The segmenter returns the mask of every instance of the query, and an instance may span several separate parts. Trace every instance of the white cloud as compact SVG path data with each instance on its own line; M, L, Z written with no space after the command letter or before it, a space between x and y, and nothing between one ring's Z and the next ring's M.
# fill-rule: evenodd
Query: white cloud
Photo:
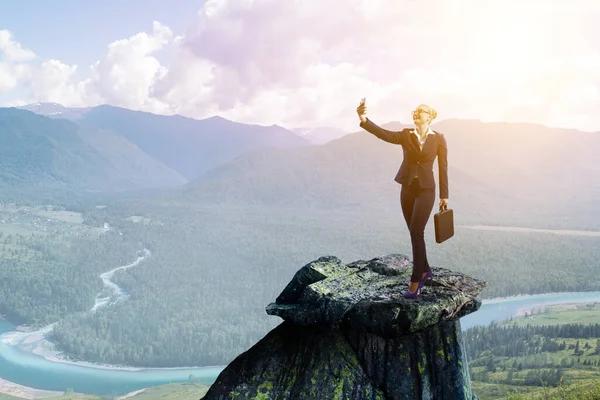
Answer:
M4 62L0 62L0 93L5 92L11 90L16 87L20 78L24 75L26 71L23 67L15 66L11 64Z
M564 115L557 115L556 108L573 113L575 108L600 106L592 88L600 88L599 62L590 29L593 19L583 22L587 11L596 5L591 1L556 1L551 4L540 0L496 1L463 0L451 2L429 0L419 1L382 1L364 0L292 1L258 0L241 2L232 0L209 0L199 14L197 25L186 34L181 45L200 59L209 61L216 66L213 76L202 82L213 90L204 103L217 104L223 116L250 122L262 121L289 125L332 123L347 129L356 129L354 110L360 98L367 96L370 113L376 121L401 120L408 122L411 108L420 103L429 103L437 109L441 118L463 117L490 120L527 120L551 125L564 123ZM591 116L582 123L582 118L570 120L581 129L600 129L600 117ZM587 90L579 95L568 94L585 83Z
M0 54L6 61L13 62L19 62L32 60L36 57L35 53L22 47L21 44L13 40L13 36L11 32L7 30L0 30Z
M135 109L143 109L156 112L168 112L170 107L150 95L155 84L168 72L153 55L171 43L173 34L169 28L155 21L151 33L139 33L127 39L119 40L108 45L107 54L101 59L89 68L88 76L84 80L74 81L74 74L78 66L65 64L58 60L47 60L40 63L27 65L31 70L28 82L24 85L29 91L29 100L55 102L70 106L96 105L105 103ZM2 68L16 68L10 63L0 64L0 91L15 87L14 79L8 84L2 84L3 80ZM12 47L21 48L17 44Z
M540 0L456 0L452 2L437 0L207 0L199 12L195 25L182 35L175 37L169 28L155 21L151 33L140 33L108 45L107 53L89 69L89 74L81 81L73 80L76 68L54 60L33 64L35 54L25 49L6 31L0 31L0 49L6 61L0 64L0 92L27 83L32 101L52 101L69 105L93 105L103 103L161 113L176 113L201 118L216 114L243 122L294 126L331 124L347 129L358 129L355 109L360 98L367 96L370 116L376 121L401 120L408 123L411 109L417 104L428 103L438 110L439 118L477 118L485 120L518 120L590 130L600 130L600 116L595 112L600 106L600 49L595 40L600 34L593 16L600 6L593 0L558 0L551 2ZM155 54L167 47L175 53L168 64L162 66Z
M58 60L51 59L43 62L38 66L30 78L29 87L32 92L36 94L37 99L43 101L60 102L68 104L72 106L84 106L85 104L81 98L81 83L71 84L73 75L77 69L77 65L67 65Z
M17 42L13 38L12 33L6 30L0 30L0 94L13 89L18 86L21 81L29 75L29 66L23 63L35 59L36 55L32 51L25 49Z
M150 97L151 88L166 74L166 69L153 55L169 44L173 36L171 30L158 22L154 22L152 34L140 33L128 39L119 40L110 44L106 56L91 67L91 79L85 83L84 96L91 102L97 103L101 102L133 109L141 108L156 111L163 111L166 107L157 99Z

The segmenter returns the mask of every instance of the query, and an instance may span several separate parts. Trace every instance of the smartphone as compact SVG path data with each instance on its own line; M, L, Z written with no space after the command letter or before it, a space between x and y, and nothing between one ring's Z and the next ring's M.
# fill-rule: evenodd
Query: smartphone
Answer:
M366 98L362 98L361 100L361 104L364 104L366 100Z

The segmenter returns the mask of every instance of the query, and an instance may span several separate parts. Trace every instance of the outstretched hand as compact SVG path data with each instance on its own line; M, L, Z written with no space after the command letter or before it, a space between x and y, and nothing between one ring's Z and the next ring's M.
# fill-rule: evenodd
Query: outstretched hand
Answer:
M367 118L366 117L366 108L365 99L363 99L357 108L357 113L362 123L366 122Z

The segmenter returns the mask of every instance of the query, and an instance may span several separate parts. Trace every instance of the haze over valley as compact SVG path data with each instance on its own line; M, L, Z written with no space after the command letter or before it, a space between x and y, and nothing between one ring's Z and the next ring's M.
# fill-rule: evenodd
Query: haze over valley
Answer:
M154 367L222 365L259 338L278 322L264 314L264 308L299 267L323 255L336 255L346 262L397 252L410 255L410 243L399 208L399 187L393 180L401 155L401 146L390 145L365 132L354 132L320 146L297 142L289 131L289 143L301 143L295 146L268 146L247 150L188 181L160 181L155 174L149 174L147 187L163 188L148 195L121 195L115 200L96 201L95 195L81 195L54 207L81 213L81 218L60 229L41 232L21 219L9 222L20 233L4 235L4 248L27 256L5 260L4 278L12 282L0 305L0 312L18 323L44 325L58 321L51 337L59 349L74 358L102 363ZM447 135L450 151L450 197L456 214L457 236L451 242L435 247L430 227L426 232L431 263L478 276L490 283L483 298L552 291L599 290L600 280L588 273L596 268L599 254L598 237L553 234L551 230L597 231L600 221L591 204L599 199L600 167L589 143L600 143L600 134L521 124L484 123L476 121L446 120L434 126ZM82 122L43 117L24 110L2 109L5 126L19 127L21 141L44 132L58 155L82 153L89 143L73 140L52 128L60 123L76 132L85 128ZM117 266L131 263L145 247L153 254L137 268L115 273L112 280L131 296L127 301L89 313L103 284L98 275ZM186 171L170 168L120 133L103 129L95 131L95 136L113 138L135 150L143 162L141 171L153 164L180 176ZM172 130L177 130L177 118L120 110L121 115L132 116L122 124L143 133L145 117L154 121L153 128L172 120ZM47 191L81 191L82 178L74 185L53 186L52 178L64 183L72 170L57 168L47 183ZM83 189L92 190L94 179L105 180L113 165L97 163L92 170L78 169L92 183ZM271 129L239 124L239 134L250 140L269 140ZM202 133L206 144L225 147L231 139L209 124ZM541 227L549 233L535 233L493 230L483 232L461 226ZM26 206L36 209L32 201L4 199L5 212L19 213ZM171 132L158 132L144 143L148 148L163 149ZM544 150L533 154L517 139L524 130ZM560 156L570 169L556 167L556 154L569 139L571 153ZM84 226L103 232L95 235L69 233ZM108 159L118 159L120 148L113 152L109 146L102 154ZM53 213L36 211L49 218L40 225L52 226ZM48 296L40 297L39 285L49 286ZM200 155L211 149L208 145L195 150ZM36 121L34 126L20 125L24 120ZM545 277L535 275L544 264ZM120 174L137 172L120 167ZM381 124L396 129L399 123ZM581 197L572 195L579 186ZM509 272L519 270L519 279ZM81 164L91 165L89 156ZM188 124L202 123L180 119ZM222 120L226 126L236 124Z
M390 144L361 128L356 106L366 97L367 117L385 130L398 131L415 126L411 112L421 103L437 110L430 129L445 136L448 152L449 207L453 212L454 236L440 244L435 241L434 220L440 196L438 160L434 162L435 200L425 231L427 257L435 276L415 305L401 298L407 318L398 311L393 321L413 328L441 312L434 325L461 337L453 318L460 314L464 343L445 336L449 350L438 361L451 361L481 400L495 400L551 386L555 394L564 383L577 399L591 399L600 390L599 303L600 299L600 74L596 7L589 2L510 5L504 2L355 2L284 2L211 0L183 1L173 8L158 2L95 3L5 6L0 16L0 399L56 397L67 400L76 391L95 400L127 396L133 400L217 398L218 391L251 396L236 382L267 363L311 382L311 365L335 348L329 367L337 372L340 391L382 385L393 373L378 375L352 358L403 360L403 356L361 352L390 346L328 331L346 349L309 335L282 345L290 324L266 309L273 302L291 314L296 302L320 299L329 309L313 308L334 321L338 311L353 330L361 316L376 322L381 315L361 314L354 305L382 307L405 293L393 290L405 265L376 258L394 254L412 258L413 247L400 204L401 185L394 181L404 156L402 145ZM351 267L356 291L330 291L325 281L343 284L353 280L333 274L333 256L342 261L336 271ZM437 377L436 371L418 366L417 373ZM440 356L434 349L411 358ZM260 381L266 396L275 383ZM353 304L338 300L341 292Z

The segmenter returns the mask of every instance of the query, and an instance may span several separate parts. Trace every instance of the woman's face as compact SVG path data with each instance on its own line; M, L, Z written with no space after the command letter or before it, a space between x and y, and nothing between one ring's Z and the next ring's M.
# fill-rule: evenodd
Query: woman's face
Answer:
M412 112L413 120L416 123L424 123L429 122L431 117L429 112L426 110L422 108L418 108Z

